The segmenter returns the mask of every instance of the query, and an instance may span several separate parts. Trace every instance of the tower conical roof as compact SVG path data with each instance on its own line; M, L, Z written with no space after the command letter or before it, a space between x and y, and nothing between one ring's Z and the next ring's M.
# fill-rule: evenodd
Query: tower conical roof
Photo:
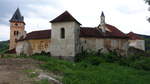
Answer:
M17 8L17 9L10 20L8 21L13 22L24 22L24 18L21 14L19 8Z

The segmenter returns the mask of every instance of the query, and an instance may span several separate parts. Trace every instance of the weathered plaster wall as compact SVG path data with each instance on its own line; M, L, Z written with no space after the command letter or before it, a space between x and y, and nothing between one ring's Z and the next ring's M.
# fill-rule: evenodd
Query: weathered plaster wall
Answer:
M146 51L145 50L145 41L143 40L129 40L129 46L142 50Z
M52 23L52 27L51 42L51 49L50 47L51 55L54 56L72 56L72 57L76 55L76 53L80 52L79 51L78 49L79 45L78 47L79 41L79 28L80 28L78 24L75 22L61 22L57 23ZM60 29L63 28L65 29L65 37L64 39L60 38Z
M83 51L84 50L88 50L97 51L101 50L101 52L107 52L109 50L117 50L119 53L125 55L123 54L127 54L128 46L128 40L126 39L120 39L106 38L80 38Z
M29 42L31 45L33 53L41 53L42 51L47 52L49 52L48 47L50 46L51 40L49 39L31 39L33 40L29 40Z
M14 22L12 23L10 23L10 39L9 50L14 49L16 47L16 43L15 39L17 38L17 35L14 35L14 32L17 31L20 33L24 31L25 25L24 27L24 23Z
M30 45L29 41L19 41L18 43L17 41L16 47L16 51L17 55L23 54L30 55L33 53L32 50L31 43Z
M36 53L41 53L42 51L47 52L49 52L48 49L50 45L51 41L50 39L35 39L37 40L32 39L34 40L29 40L21 41L17 42L16 51L19 56L21 53L29 55Z

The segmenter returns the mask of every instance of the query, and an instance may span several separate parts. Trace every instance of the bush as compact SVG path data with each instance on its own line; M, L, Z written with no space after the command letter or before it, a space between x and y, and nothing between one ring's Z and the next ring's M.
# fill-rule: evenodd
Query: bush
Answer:
M116 62L120 60L121 56L118 55L117 52L113 51L114 52L106 53L101 54L102 56L106 61L106 62L110 62L111 63Z
M148 57L143 59L135 61L134 62L130 64L130 66L138 69L149 70L150 70L150 58Z
M85 51L82 53L78 54L75 58L75 62L84 62L88 64L95 65L99 65L101 63L105 62L105 59L101 57L103 56L97 54L97 53L93 51L89 52Z

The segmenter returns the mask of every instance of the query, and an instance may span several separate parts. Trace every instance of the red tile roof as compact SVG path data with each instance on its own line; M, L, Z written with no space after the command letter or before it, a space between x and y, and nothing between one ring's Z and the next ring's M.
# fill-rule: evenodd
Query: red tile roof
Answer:
M126 35L130 38L128 39L135 40L143 40L143 38L136 34L132 32L130 32Z
M104 26L106 27L112 32L108 32L108 31L104 33L99 29L98 28L86 27L82 27L80 31L80 37L96 37L109 38L128 38L128 36L115 27L111 25L107 24Z
M112 37L110 36L115 37L120 37L127 38L129 37L117 28L111 25L107 24L106 23L106 27L112 32L108 32L105 34L109 36Z
M51 38L51 30L50 29L48 30L44 30L38 31L34 31L27 34L26 38L18 40L19 41L25 40L36 39L44 39Z
M51 21L50 20L51 23L58 22L67 22L74 21L81 25L68 11L66 11L63 13L62 14Z
M80 37L90 37L94 38L92 37L101 38L128 38L128 36L119 30L115 27L111 25L107 24L105 26L112 32L108 32L108 31L105 33L104 33L99 29L95 27L96 28L92 27L81 27L80 30ZM37 39L46 39L51 38L51 30L50 29L48 30L34 31L27 34L26 38L24 39L17 40L20 41L24 40Z

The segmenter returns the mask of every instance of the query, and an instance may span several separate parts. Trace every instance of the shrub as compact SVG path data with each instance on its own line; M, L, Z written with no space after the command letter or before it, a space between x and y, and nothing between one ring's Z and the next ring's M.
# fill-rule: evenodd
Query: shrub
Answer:
M105 62L105 60L102 56L97 54L96 52L92 51L89 52L85 51L79 54L75 57L75 62L80 62L84 62L88 64L95 65L99 65L101 63ZM86 65L85 64L85 66L86 66ZM84 64L84 63L83 63L83 64Z
M117 52L113 51L109 53L105 53L101 54L102 56L106 61L107 62L112 62L110 63L117 62L119 59L120 61L121 56L118 55Z
M140 60L137 60L130 64L130 66L138 69L149 70L150 70L150 58L148 57Z

